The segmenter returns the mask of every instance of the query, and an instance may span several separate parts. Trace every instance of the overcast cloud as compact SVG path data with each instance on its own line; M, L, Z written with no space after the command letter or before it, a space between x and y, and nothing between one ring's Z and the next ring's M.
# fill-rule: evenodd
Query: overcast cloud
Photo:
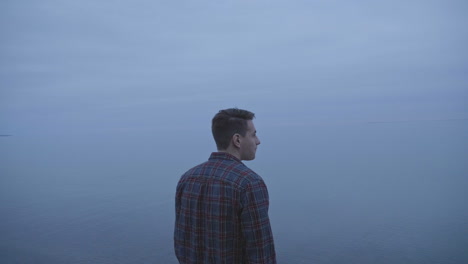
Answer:
M397 1L385 2L363 1L206 1L47 1L5 1L1 3L1 55L0 133L12 134L43 128L53 130L65 122L84 127L97 124L107 127L127 122L143 127L161 111L173 113L169 118L185 113L191 118L212 113L221 108L235 106L249 108L261 113L275 115L285 110L310 122L325 121L377 121L468 118L466 102L468 97L467 57L468 35L467 18L468 4L463 1ZM109 120L112 115L124 116L123 120ZM129 122L136 116L143 117L140 122Z

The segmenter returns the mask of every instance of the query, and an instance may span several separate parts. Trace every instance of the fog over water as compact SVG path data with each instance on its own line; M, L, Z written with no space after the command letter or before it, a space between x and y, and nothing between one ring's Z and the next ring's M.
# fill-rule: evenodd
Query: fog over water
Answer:
M256 113L255 125L261 142L256 159L245 163L264 178L270 191L270 213L279 263L468 263L468 87L468 17L468 4L463 1L394 1L386 3L371 1L112 1L24 1L0 2L0 226L0 263L177 263L173 251L174 194L177 180L187 169L206 160L215 148L210 132L210 119L220 109L231 107L245 108Z

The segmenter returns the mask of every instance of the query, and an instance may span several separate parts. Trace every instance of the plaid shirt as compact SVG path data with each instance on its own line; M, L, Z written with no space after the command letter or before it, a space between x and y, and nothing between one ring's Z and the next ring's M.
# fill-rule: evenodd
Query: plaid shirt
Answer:
M176 219L174 237L175 253L180 263L187 264L276 264L276 259L273 238L268 213L269 200L267 188L261 177L247 167L237 158L227 153L216 152L211 154L209 160L187 171L181 178L177 186L176 197Z

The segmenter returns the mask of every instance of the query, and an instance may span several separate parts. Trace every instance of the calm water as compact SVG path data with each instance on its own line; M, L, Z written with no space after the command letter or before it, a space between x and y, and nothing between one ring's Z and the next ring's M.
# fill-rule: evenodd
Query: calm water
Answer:
M270 213L276 241L279 263L437 263L452 264L468 263L468 209L466 205L468 185L468 124L467 120L311 125L297 125L290 127L277 127L273 124L261 123L260 118L256 124L262 141L255 161L246 164L263 176L269 187L271 199ZM180 146L157 136L171 134L173 138L184 135L184 131L135 131L131 134L125 133L106 134L78 132L66 135L58 133L20 134L0 138L0 178L1 182L0 205L0 263L176 263L172 247L172 234L174 217L173 202L174 189L179 176L188 168L207 159L213 146L205 130L199 129L191 136L201 138L201 142Z

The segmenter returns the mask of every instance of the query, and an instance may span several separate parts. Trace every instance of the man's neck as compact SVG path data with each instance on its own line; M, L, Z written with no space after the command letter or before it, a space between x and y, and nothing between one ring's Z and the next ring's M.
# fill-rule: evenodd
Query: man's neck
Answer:
M235 157L240 160L241 160L240 155L240 153L234 149L230 148L223 150L219 150L218 148L218 152L222 152L227 153Z

